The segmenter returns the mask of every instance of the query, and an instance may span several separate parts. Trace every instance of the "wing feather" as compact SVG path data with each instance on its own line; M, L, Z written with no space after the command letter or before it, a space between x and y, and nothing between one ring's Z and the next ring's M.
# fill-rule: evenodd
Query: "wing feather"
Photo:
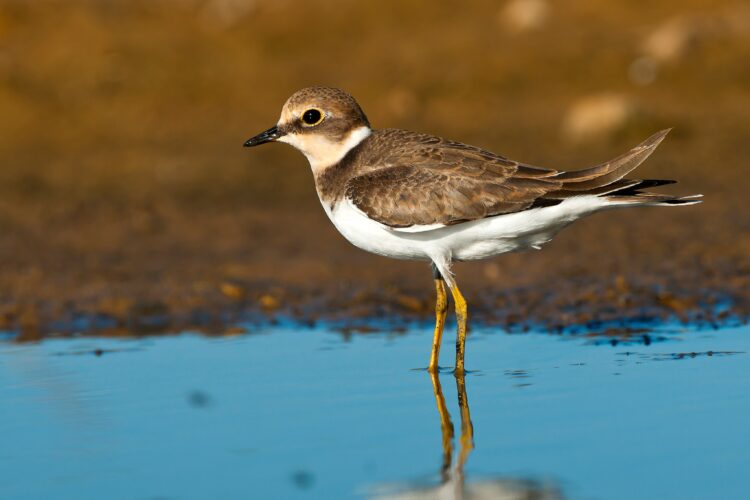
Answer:
M622 178L649 156L664 137L666 131L656 134L628 152L610 161L588 169L566 172L525 165L479 148L429 135L394 129L379 130L368 138L366 165L362 165L361 173L348 180L344 188L346 199L370 218L392 228L434 228L523 210L542 205L546 202L587 194L602 195L636 186L638 182Z

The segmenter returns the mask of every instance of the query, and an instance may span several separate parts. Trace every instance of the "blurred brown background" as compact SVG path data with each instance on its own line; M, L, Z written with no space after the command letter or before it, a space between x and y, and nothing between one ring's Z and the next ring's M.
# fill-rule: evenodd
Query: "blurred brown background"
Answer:
M244 151L242 141L275 123L285 98L301 87L321 84L344 88L358 99L375 127L414 128L474 144L528 163L564 169L589 166L619 154L660 128L675 127L664 143L638 171L640 177L679 179L672 192L706 194L704 204L680 209L642 209L595 216L570 227L541 252L500 257L489 262L457 265L459 281L470 294L508 294L519 287L536 289L568 304L594 295L604 305L624 307L645 295L676 312L717 296L737 298L748 292L750 238L747 194L750 145L750 6L742 1L572 1L522 0L473 2L244 0L0 0L0 327L33 327L83 311L121 317L146 311L170 316L187 311L260 305L271 310L296 297L297 305L326 303L346 311L369 290L383 290L405 309L427 311L432 290L427 265L386 260L354 249L337 234L320 209L306 160L282 144Z

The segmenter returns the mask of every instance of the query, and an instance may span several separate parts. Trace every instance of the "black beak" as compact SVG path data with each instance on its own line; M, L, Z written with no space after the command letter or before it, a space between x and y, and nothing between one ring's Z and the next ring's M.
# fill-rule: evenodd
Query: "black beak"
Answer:
M282 133L284 132L279 131L278 127L275 126L249 139L244 143L244 147L251 147L270 142L274 141L286 134Z

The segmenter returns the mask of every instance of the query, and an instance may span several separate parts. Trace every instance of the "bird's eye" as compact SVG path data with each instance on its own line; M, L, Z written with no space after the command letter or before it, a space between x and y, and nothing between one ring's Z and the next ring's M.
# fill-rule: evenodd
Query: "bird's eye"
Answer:
M323 114L319 109L311 108L304 112L302 116L302 120L306 126L311 126L316 125L323 120Z

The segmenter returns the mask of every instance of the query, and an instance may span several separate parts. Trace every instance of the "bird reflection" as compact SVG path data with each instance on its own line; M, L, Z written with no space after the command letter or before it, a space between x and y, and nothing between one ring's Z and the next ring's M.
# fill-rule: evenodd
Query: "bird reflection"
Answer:
M460 487L463 483L463 467L474 446L473 439L473 426L471 421L465 382L465 377L461 375L456 376L456 382L461 422L461 435L459 441L459 453L455 468L451 470L453 451L454 427L446 405L438 373L430 373L431 380L441 424L443 457L441 472L442 484L448 483L455 478Z
M432 486L398 485L388 485L377 489L376 498L405 500L438 499L452 500L485 499L522 500L532 499L539 500L560 500L564 497L554 485L527 479L503 477L495 478L486 478L476 481L465 481L464 468L468 459L474 448L474 433L466 387L465 377L459 374L455 376L458 404L460 412L460 432L457 455L454 446L454 425L447 407L438 373L429 373L440 421L442 441L442 461L440 471L440 484Z

